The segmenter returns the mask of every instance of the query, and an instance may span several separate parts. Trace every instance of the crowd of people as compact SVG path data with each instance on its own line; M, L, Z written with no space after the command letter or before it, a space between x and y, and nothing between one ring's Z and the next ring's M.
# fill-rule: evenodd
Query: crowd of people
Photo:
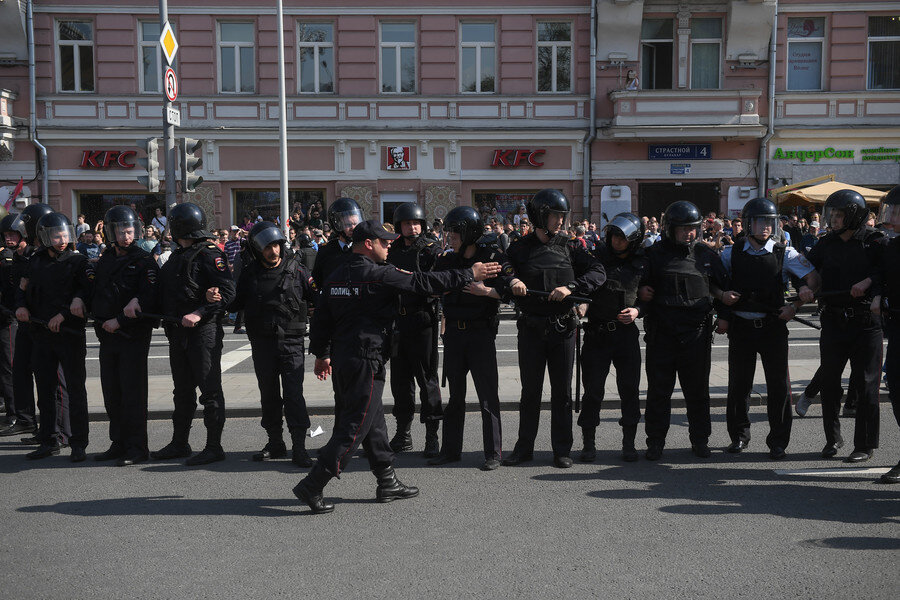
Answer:
M573 466L573 402L580 405L581 461L593 463L606 380L613 365L621 404L622 460L638 461L637 428L643 416L646 438L645 460L662 459L671 418L671 398L677 376L685 395L691 451L699 460L709 457L711 428L709 382L712 333L729 335L727 423L731 453L741 453L750 443L749 397L758 355L766 375L769 458L783 460L790 440L792 401L788 376L788 324L803 304L817 301L821 312L821 367L815 381L823 402L824 458L835 457L844 443L840 425L841 375L848 361L857 400L851 464L870 460L879 442L879 393L884 329L897 340L900 268L900 186L887 195L880 223L855 191L842 190L829 197L820 215L782 217L767 198L749 200L738 218L704 217L691 202L673 202L660 217L617 214L601 229L587 221L571 224L569 200L557 189L540 190L508 223L464 205L431 222L418 204L400 205L389 224L367 219L354 199L345 198L292 215L288 236L278 223L250 212L228 229L210 230L203 210L189 202L178 204L146 225L133 206L114 206L94 228L37 203L1 220L0 296L6 327L1 328L0 388L8 417L0 436L29 435L31 461L55 455L68 443L73 463L87 459L86 327L90 318L100 343L100 376L112 444L93 459L125 466L149 460L185 459L188 466L224 460L225 399L221 381L222 328L229 315L241 315L251 344L267 442L253 460L279 459L289 455L282 428L288 424L293 464L311 469L293 491L315 513L332 511L322 492L361 445L377 480L376 497L379 502L415 497L419 490L401 483L393 469L393 454L411 450L417 395L428 463L439 466L461 460L467 375L471 374L480 406L485 472L534 460L545 370L550 379L550 444L557 469ZM503 452L495 342L501 302L516 305L521 396L517 437L511 452ZM161 324L168 340L173 387L172 441L150 453L147 438L147 363L152 329ZM313 462L304 445L309 418L303 394L306 333L317 379L332 381L336 413L332 435ZM389 438L381 399L389 360L396 432ZM207 441L197 454L187 442L199 399ZM894 410L900 423L896 353L889 349L886 370ZM449 385L449 401L443 404L438 377L438 339L444 340L444 375ZM643 415L638 390L642 364L649 380ZM576 362L581 368L582 394L570 388ZM886 483L900 483L900 463L881 478ZM640 318L647 347L643 361L639 344Z

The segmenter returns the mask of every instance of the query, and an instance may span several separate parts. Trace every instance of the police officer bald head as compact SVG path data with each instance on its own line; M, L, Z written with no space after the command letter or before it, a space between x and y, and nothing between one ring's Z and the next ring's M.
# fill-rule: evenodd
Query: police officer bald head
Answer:
M353 229L352 238L353 244L352 249L354 253L363 255L379 263L386 261L391 242L401 237L389 231L383 224L376 220L368 220L359 224Z

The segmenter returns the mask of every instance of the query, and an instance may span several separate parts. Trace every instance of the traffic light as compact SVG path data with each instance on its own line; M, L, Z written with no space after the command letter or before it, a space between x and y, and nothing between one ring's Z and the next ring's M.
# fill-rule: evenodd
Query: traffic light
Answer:
M137 145L146 151L146 158L141 158L137 159L137 163L147 171L147 175L138 176L137 181L151 192L158 192L160 188L158 149L158 138L149 138L136 141Z
M202 166L202 156L198 157L194 156L195 152L202 149L202 140L198 140L190 138L181 138L179 141L180 149L181 189L183 193L194 192L197 186L201 184L203 180L202 176L197 175L193 172Z

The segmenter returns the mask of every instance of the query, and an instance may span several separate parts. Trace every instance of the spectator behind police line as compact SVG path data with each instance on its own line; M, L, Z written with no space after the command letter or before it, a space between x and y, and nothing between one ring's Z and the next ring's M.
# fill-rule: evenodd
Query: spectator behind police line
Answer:
M143 227L143 237L136 242L137 246L149 253L153 254L155 249L158 244L158 239L156 241L155 230L152 226Z
M805 257L818 242L819 236L819 222L813 220L809 225L807 232L802 237L798 249Z
M223 249L226 255L230 269L233 273L234 269L234 265L238 255L240 252L242 244L239 234L240 229L233 224L230 228L229 239L224 245Z
M654 219L648 220L647 229L644 234L644 238L642 243L642 247L647 248L661 240L661 236L658 230L658 222Z
M166 231L167 219L164 215L162 207L155 207L155 215L151 221L151 225L155 227L157 231L162 232Z
M83 234L87 231L91 231L90 225L86 222L86 218L84 214L79 214L77 218L77 223L75 229L77 239L81 240Z
M85 231L80 237L80 241L76 247L76 251L86 256L91 263L96 263L100 257L100 246L94 241L95 234L90 231Z

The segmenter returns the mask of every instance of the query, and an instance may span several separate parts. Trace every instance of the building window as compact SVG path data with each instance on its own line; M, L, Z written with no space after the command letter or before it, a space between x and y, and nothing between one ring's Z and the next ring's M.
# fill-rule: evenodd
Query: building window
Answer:
M571 23L551 22L541 22L537 24L538 92L572 92L572 63L573 50L571 28Z
M787 90L822 90L822 83L823 55L825 18L798 17L788 19L787 74Z
M502 224L509 222L516 224L515 216L520 212L520 207L524 207L538 190L480 190L473 192L473 206L482 216L486 224L495 219ZM523 213L522 217L527 218Z
M673 21L669 19L644 19L642 23L641 40L641 75L642 89L673 89L673 54L674 40Z
M326 23L299 23L298 31L299 73L299 93L334 93L334 40L333 25Z
M416 89L416 54L415 23L382 23L380 44L381 56L381 93L414 93Z
M868 24L868 89L878 90L895 89L900 89L900 15L869 17Z
M244 23L222 22L219 26L219 79L221 92L246 93L255 91L255 85L254 28L253 23Z
M87 223L93 226L99 221L103 219L107 210L113 206L124 205L133 207L144 223L150 224L155 214L155 208L161 208L165 215L165 194L137 194L127 193L123 194L109 193L78 193L78 213L85 215Z
M235 212L232 224L242 224L244 214L250 216L252 221L258 215L264 219L273 221L280 217L280 192L276 190L235 190L234 195L234 206ZM325 195L324 190L289 190L289 217L293 218L298 212L301 221L309 223L313 226L321 227ZM320 216L312 216L311 212L316 213Z
M161 32L159 23L154 21L141 21L139 25L140 43L141 69L140 78L142 93L161 92L163 58L159 42Z
M720 88L721 74L722 19L717 18L694 18L691 22L691 89L716 89Z
M58 26L58 78L60 91L77 92L95 92L94 74L93 24L89 22L77 21L59 21Z
M461 92L489 93L495 92L496 57L495 30L494 23L461 23Z

